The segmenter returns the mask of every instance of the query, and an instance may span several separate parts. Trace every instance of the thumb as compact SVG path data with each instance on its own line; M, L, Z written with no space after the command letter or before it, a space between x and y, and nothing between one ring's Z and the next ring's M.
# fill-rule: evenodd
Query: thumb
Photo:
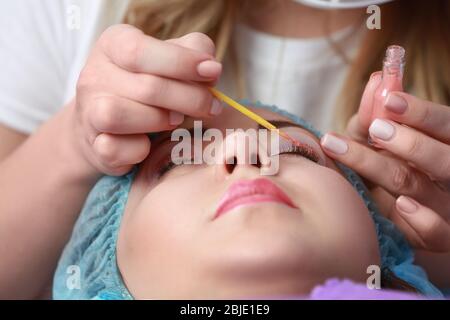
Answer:
M379 71L372 74L367 84L363 93L358 111L358 117L360 125L363 131L367 131L372 121L373 102L374 96L375 91L381 82L381 76L383 72Z

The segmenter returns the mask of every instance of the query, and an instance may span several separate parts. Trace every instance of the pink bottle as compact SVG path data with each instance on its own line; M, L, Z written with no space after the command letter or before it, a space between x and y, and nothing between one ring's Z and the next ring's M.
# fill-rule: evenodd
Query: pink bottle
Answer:
M405 50L401 46L395 45L387 47L385 59L383 61L382 81L375 91L372 113L372 121L376 118L386 118L384 107L384 103L390 91L403 91L403 87L402 83L405 60Z

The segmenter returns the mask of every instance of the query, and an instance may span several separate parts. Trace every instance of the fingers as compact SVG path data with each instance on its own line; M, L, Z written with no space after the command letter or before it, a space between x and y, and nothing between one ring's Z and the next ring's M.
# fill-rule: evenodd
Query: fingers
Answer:
M220 114L222 110L222 104L212 96L205 86L156 76L148 74L133 74L112 64L105 66L106 65L84 68L80 76L77 86L78 96L82 95L88 97L97 95L98 92L106 92L110 95L118 96L141 103L148 106L154 106L171 110L196 117L205 117Z
M400 196L396 201L395 207L398 213L410 228L402 228L409 240L415 244L415 246L428 250L438 252L450 252L450 223L443 218L438 214L432 210L424 206L411 198L404 196Z
M385 217L393 222L398 228L407 238L411 245L412 245L416 248L424 248L424 243L417 236L416 232L412 228L404 219L401 215L396 208L396 198L394 197L383 189L379 187L375 187L377 188L370 190L372 198L373 198L381 214Z
M428 134L445 143L450 143L450 107L426 101L402 92L391 92L387 97L384 106L390 119L415 128Z
M222 70L222 65L214 60L214 43L205 35L195 33L169 41L163 41L147 36L136 28L126 25L117 25L109 28L102 34L80 75L77 85L77 122L84 135L82 143L86 156L99 171L111 175L123 174L130 170L131 166L144 160L150 152L150 142L146 133L173 129L184 121L184 114L196 117L218 115L222 109L222 104L212 96L206 87L218 79Z
M367 144L367 130L363 130L359 120L358 114L354 114L350 119L347 125L345 133L348 136L354 140L359 142L363 144Z
M387 191L395 196L400 194L412 196L418 199L427 198L434 199L433 193L436 193L436 186L429 180L427 176L408 166L406 162L390 157L384 155L368 147L339 135L326 133L321 140L321 144L325 153L332 158L351 168L359 174Z
M116 25L107 29L102 35L98 43L101 50L113 63L126 70L137 73L146 73L171 78L188 81L209 81L213 80L219 76L221 71L221 64L215 61L213 56L207 53L182 47L173 43L166 41L162 41L146 35L136 28L126 25Z
M393 222L402 232L407 238L411 245L418 249L424 249L437 252L450 252L450 236L449 223L434 211L426 207L409 197L401 196L396 199L387 193L381 188L377 187L375 193L372 189L371 194L382 214Z
M117 134L135 134L149 132L155 132L173 129L184 121L184 115L176 112L153 107L149 107L138 102L119 97L105 96L104 97L96 98L93 106L87 111L91 113L88 118L94 128L98 132Z
M215 46L213 41L206 35L202 33L197 32L193 32L182 37L174 39L166 40L168 42L179 45L179 46L206 53L211 56L215 56Z
M133 165L141 162L146 158L150 151L150 139L145 135L114 135L103 133L97 136L93 144L93 149L96 155L96 158L103 172L110 175L121 175L129 171Z
M379 71L372 74L365 88L360 104L358 111L358 117L360 124L361 128L361 132L366 132L370 125L372 117L373 110L373 104L374 94L376 89L381 82L381 78L382 72Z
M107 91L113 92L122 97L130 99L149 106L154 106L171 110L195 117L206 117L220 114L222 110L222 104L210 94L206 87L199 84L191 83L170 79L148 74L133 74L121 69L116 66L110 66L109 69L114 68L115 77L109 81Z
M450 146L432 138L412 128L404 126L392 121L380 119L375 119L372 123L369 129L369 133L371 138L376 145L390 152L407 161L412 163L419 169L431 175L435 178L442 181L446 181L450 180Z
M189 49L200 51L212 55L210 56L215 56L216 49L213 41L206 35L202 33L197 32L193 32L182 37L168 40L167 41ZM220 71L218 76L214 79L205 85L214 86L218 80L222 71L220 64ZM200 68L206 69L212 66L213 71L205 71L208 72L214 72L215 65L205 62Z

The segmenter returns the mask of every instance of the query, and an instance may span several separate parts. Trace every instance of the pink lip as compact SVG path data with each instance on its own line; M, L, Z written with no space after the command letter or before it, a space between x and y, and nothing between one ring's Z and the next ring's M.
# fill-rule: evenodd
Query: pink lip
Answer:
M261 202L274 202L283 204L293 208L297 208L286 194L277 186L269 180L264 178L259 178L252 180L241 180L231 185L220 201L214 217L214 219L238 206L255 204Z

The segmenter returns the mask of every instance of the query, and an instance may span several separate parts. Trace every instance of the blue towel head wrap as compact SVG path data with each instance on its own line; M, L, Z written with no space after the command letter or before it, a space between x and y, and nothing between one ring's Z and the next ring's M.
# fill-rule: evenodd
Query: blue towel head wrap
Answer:
M75 226L70 240L66 246L61 257L54 277L53 290L53 298L58 299L132 299L131 295L125 286L117 266L116 257L116 243L121 220L135 173L135 169L130 173L121 177L106 176L99 180L88 196L82 211ZM382 264L381 269L388 270L415 288L421 293L428 296L438 298L442 297L442 293L430 283L423 269L413 264L414 254L405 239L392 222L380 215L365 186L357 174L345 166L338 164L350 182L359 193L376 225L376 232L378 237ZM320 138L322 134L316 130L308 123L300 118L274 106L270 106L244 101L244 104L266 109L290 119L316 135Z

